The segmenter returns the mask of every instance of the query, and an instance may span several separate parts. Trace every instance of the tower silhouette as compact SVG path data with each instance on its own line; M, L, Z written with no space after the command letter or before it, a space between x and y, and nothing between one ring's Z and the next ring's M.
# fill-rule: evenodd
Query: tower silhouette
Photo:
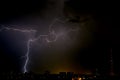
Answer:
M112 49L111 47L110 56L110 75L113 76L114 76L114 72L113 59Z

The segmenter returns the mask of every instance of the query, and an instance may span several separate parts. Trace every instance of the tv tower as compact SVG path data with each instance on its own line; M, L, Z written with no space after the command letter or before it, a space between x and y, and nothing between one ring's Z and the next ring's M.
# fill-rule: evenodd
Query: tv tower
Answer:
M114 72L113 59L112 49L111 47L110 56L110 75L113 76L114 76Z

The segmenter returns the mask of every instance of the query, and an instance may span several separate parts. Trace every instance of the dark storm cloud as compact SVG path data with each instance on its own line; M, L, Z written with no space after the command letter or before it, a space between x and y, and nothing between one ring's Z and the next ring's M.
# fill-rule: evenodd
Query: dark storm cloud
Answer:
M38 13L42 11L45 7L47 3L47 0L32 0L28 1L22 0L13 1L15 0L8 1L10 0L1 0L0 3L1 3L0 8L0 13L1 11L0 16L0 22L3 23L1 22L5 23L4 22L6 23L7 21L11 21L17 18L18 18L28 15Z
M57 33L60 29L60 25L63 28L67 28L67 29L71 28L71 24L75 24L79 25L80 31L79 35L77 37L78 40L74 40L73 43L75 45L67 46L64 44L71 43L73 42L69 39L71 39L71 35L73 40L73 36L76 37L76 35L70 34L69 33L69 37L65 40L67 41L61 40L60 40L56 43L48 45L45 44L43 48L41 42L36 43L32 46L30 55L31 57L30 69L37 72L42 71L49 69L53 72L64 71L70 71L68 70L74 71L78 71L76 70L77 68L79 72L82 68L89 69L93 69L97 68L102 69L100 70L104 72L104 71L108 72L109 62L108 64L109 58L109 50L112 46L111 45L111 37L110 39L111 33L111 28L112 30L111 23L112 23L111 18L108 14L107 16L107 10L108 10L104 5L106 4L100 5L101 8L98 7L98 3L95 4L91 2L87 2L78 0L66 0L65 4L63 4L62 0L40 0L40 2L37 1L39 0L34 0L27 2L23 1L19 1L13 2L14 1L6 2L2 2L1 9L0 22L3 23L9 23L17 25L22 24L20 25L24 25L19 27L26 28L33 28L38 30L36 36L42 33L48 33L48 27L49 25L56 16L62 16L63 19L59 18L63 21L67 19L68 21L64 26L63 23L59 22L55 23L54 27ZM15 65L17 64L16 57L14 60L9 57L12 60L9 62ZM27 23L32 24L37 26L37 27L25 25L26 24ZM3 59L7 65L7 58L5 55L5 59ZM8 54L8 52L2 52L4 55L4 53ZM51 48L47 47L49 46L54 46ZM63 50L67 48L66 47L70 49L65 50ZM1 49L3 48L1 45ZM61 13L60 14L60 15L57 14ZM60 67L63 66L63 68ZM21 18L20 20L18 19ZM42 41L44 40L39 40Z

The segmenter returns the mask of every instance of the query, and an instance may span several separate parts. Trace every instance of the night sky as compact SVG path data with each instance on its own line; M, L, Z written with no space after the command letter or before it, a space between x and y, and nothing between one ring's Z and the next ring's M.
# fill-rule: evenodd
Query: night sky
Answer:
M113 49L114 70L117 74L118 73L120 72L119 65L119 58L118 53L119 53L118 49L112 46L118 44L119 40L117 42L113 41L113 37L112 32L113 32L112 23L112 17L111 13L112 11L110 5L111 4L100 2L88 2L77 0L37 0L25 1L19 0L15 1L17 2L4 0L0 2L3 5L0 5L0 28L4 27L8 27L22 29L32 29L37 30L36 34L21 33L21 32L14 31L8 30L10 31L1 31L0 34L0 70L1 72L16 71L23 71L23 67L25 59L24 56L26 52L26 46L27 40L31 37L36 37L41 34L49 34L49 26L55 18L59 18L60 21L57 21L53 24L52 29L58 34L63 34L63 36L60 36L55 42L47 43L46 43L44 38L42 38L36 42L32 43L30 50L30 60L27 66L28 71L32 71L38 73L42 73L47 70L48 70L53 73L56 73L66 71L78 72L82 73L89 72L93 72L97 68L100 73L102 73L106 74L110 72L110 57L111 49ZM50 40L54 39L54 36L50 35L49 36ZM76 29L76 31L72 31L68 33L66 32L72 29ZM115 33L118 34L118 31Z

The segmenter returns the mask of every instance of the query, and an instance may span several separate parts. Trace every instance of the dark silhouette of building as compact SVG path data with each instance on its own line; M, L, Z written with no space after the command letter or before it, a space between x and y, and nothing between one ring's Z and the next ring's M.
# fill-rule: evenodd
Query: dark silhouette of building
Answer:
M79 74L75 74L72 72L61 72L58 74L49 74L51 73L47 74L46 73L44 74L36 74L32 72L28 73L13 72L7 72L3 73L0 73L0 80L119 80L119 76L98 76L91 74L93 75Z

